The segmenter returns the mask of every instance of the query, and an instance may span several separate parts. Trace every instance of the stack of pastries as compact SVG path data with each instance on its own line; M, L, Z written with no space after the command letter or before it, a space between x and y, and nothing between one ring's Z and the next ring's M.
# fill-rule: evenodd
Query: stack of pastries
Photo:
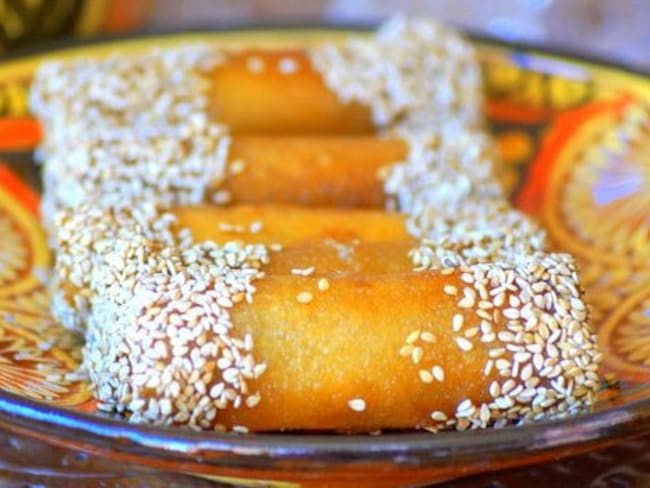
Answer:
M99 408L137 422L186 426L195 430L372 432L384 429L468 430L559 417L590 410L598 388L600 355L572 257L545 250L544 233L536 223L510 206L494 176L495 152L483 119L481 74L473 48L456 33L430 20L394 17L373 33L299 49L225 49L209 44L193 44L136 55L46 63L31 86L31 108L43 125L43 217L56 258L52 282L52 312L64 325L85 335L84 365L94 383Z

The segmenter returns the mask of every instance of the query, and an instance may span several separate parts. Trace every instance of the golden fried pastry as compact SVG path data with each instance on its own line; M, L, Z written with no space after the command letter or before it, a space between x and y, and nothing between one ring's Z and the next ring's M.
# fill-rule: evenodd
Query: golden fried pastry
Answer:
M265 265L266 273L290 273L295 269L316 267L322 272L340 272L373 273L411 270L412 266L408 253L417 243L406 231L402 214L369 210L324 208L314 209L291 206L269 204L260 206L215 207L206 205L174 208L170 214L174 221L169 237L163 241L168 245L180 241L170 235L189 231L196 242L211 242L221 245L237 242L272 246L276 250L271 261ZM81 253L88 237L78 232L83 220L92 221L93 217L82 209L73 216L64 216L57 224L59 243L59 278L68 303L77 303L74 308L68 309L64 323L71 328L84 329L92 269L90 253ZM119 233L106 233L108 219L116 218L120 221L109 225L129 226L129 220L111 213L95 215L102 223L90 226L94 251L110 248L111 241L119 237Z
M208 94L208 110L214 119L229 126L233 133L266 134L339 134L372 133L376 131L368 105L356 102L346 103L327 87L321 75L314 67L308 53L303 50L245 50L229 55L227 62L218 65L209 73L210 87Z
M136 56L51 64L43 67L32 88L32 108L44 125L44 216L56 255L52 312L64 324L85 334L84 365L95 385L100 408L137 422L231 431L317 430L351 432L414 428L467 430L563 416L589 410L597 393L600 356L571 256L546 252L542 229L510 206L493 174L494 150L482 122L480 71L471 47L452 32L429 20L394 18L372 35L298 50L222 50L213 46L197 45Z
M384 208L386 200L383 177L388 166L405 158L407 154L406 144L397 138L379 138L375 136L234 136L230 147L229 164L230 172L221 185L215 187L227 194L231 203L265 203L269 202L291 204L321 206Z

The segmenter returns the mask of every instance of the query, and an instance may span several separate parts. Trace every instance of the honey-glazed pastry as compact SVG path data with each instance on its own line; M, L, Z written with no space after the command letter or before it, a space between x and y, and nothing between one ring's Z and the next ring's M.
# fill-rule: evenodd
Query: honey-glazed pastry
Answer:
M32 108L44 124L44 217L56 255L52 312L64 324L85 334L84 364L95 384L100 408L137 422L233 431L325 430L351 432L414 428L462 430L559 417L590 410L598 388L600 356L572 257L545 251L544 233L534 222L510 206L492 172L496 154L483 127L480 72L471 47L456 34L428 20L397 17L371 35L299 50L224 50L203 44L135 56L50 64L41 70L32 89Z

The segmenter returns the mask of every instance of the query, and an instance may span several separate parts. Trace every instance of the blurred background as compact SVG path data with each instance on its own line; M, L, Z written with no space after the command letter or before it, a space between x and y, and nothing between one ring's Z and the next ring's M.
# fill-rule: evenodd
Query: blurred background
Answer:
M299 24L312 25L321 23L370 24L396 12L429 14L450 23L504 39L558 47L613 60L641 69L650 70L650 0L310 0L5 0L0 0L0 53L27 46L42 45L54 39L64 37L88 37L103 33L130 33L172 29L209 28L246 24Z

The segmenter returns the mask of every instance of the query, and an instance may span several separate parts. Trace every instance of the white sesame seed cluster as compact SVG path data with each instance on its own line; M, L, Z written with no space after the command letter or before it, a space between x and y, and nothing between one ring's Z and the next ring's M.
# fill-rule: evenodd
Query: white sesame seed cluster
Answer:
M114 281L102 291L93 295L84 358L92 380L98 387L96 394L102 409L129 414L129 421L162 425L177 424L196 429L224 429L218 422L217 412L230 406L254 408L261 396L248 385L265 371L266 365L255 360L253 353L253 336L234 337L228 310L241 301L251 301L255 288L252 282L262 276L259 268L267 259L266 250L259 245L243 251L237 246L221 248L208 243L178 250L167 248L161 251L155 272L137 271L133 278ZM228 266L219 265L221 260L227 260Z
M107 211L86 204L74 211L64 211L57 223L63 261L58 268L62 282L67 281L89 291L88 296L79 295L84 305L74 311L72 326L87 326L84 365L97 388L96 394L102 410L128 414L129 421L159 424L177 424L196 429L223 428L216 419L217 411L232 406L253 408L260 400L259 394L250 390L249 383L259 377L267 367L253 357L253 338L248 334L240 338L233 336L229 310L237 303L251 301L255 288L253 281L263 276L261 266L268 261L266 247L259 245L241 245L233 243L218 246L210 242L194 244L188 231L173 228L175 218L152 205L144 205L140 208L113 208ZM81 221L88 226L89 233L80 232Z
M488 387L490 401L475 405L470 398L462 400L453 416L433 411L434 429L453 427L462 430L541 420L545 418L560 418L589 410L594 403L600 380L598 370L602 357L597 345L597 338L589 324L586 306L577 287L578 279L573 259L566 254L536 253L514 257L511 264L503 262L460 266L464 288L448 287L444 292L455 297L459 308L472 310L476 317L469 322L458 312L451 323L457 345L462 351L470 351L480 344L488 346L488 359L483 372L485 376L496 375Z
M535 222L511 207L493 174L494 148L482 125L482 100L479 68L472 49L454 33L425 21L395 18L381 29L377 40L353 40L341 45L328 45L315 53L313 60L331 89L343 100L364 102L372 108L375 125L407 142L409 149L406 159L389 167L384 182L389 208L407 213L407 230L420 244L409 253L416 270L438 270L446 275L461 271L465 287L461 290L448 284L444 293L458 297L458 311L450 324L457 347L466 354L479 345L490 347L483 375L498 374L489 387L490 402L474 405L469 397L460 402L455 413L432 411L430 430L453 428L462 430L564 416L591 409L599 386L598 368L602 357L581 296L574 260L569 255L544 252L545 233ZM434 348L435 339L413 331L399 353L418 365L426 348ZM419 378L424 384L445 383L445 373L438 364L419 369ZM475 309L476 319L467 325L462 312Z
M397 16L383 25L372 39L352 39L342 44L328 44L312 51L312 61L330 88L344 101L358 101L370 106L377 126L407 142L409 150L406 160L392 165L387 172L384 188L389 200L389 208L396 208L408 215L407 229L416 238L423 240L420 247L411 253L416 268L436 268L502 259L515 254L542 250L545 235L538 226L510 206L493 174L494 147L487 133L483 130L483 101L480 69L473 48L455 33L431 21Z
M43 172L44 190L42 208L45 221L51 223L57 211L91 201L101 206L148 200L166 204L194 204L202 202L210 184L216 185L226 173L225 167L229 140L227 128L211 121L207 112L207 91L210 83L201 75L222 61L221 53L207 46L195 45L129 57L116 55L102 61L85 59L69 62L52 62L44 64L35 76L30 95L30 109L44 124L45 139L38 152L46 162Z
M66 327L83 332L89 309L89 294L83 290L91 291L91 277L96 266L109 265L108 270L123 268L123 263L118 260L116 250L120 245L125 245L143 259L148 253L157 252L164 247L189 245L189 237L186 232L176 233L172 229L175 218L153 205L129 206L102 208L86 203L73 210L69 209L58 212L54 225L53 246L56 253L56 260L53 287L55 300L52 307L53 315ZM68 298L60 283L68 283L83 291ZM74 300L74 306L70 305L69 300Z
M252 282L263 275L259 269L268 259L264 246L194 244L189 232L175 227L174 217L164 211L171 206L202 203L225 175L229 141L228 128L210 120L207 110L208 81L203 74L222 61L221 53L207 46L189 46L131 57L117 55L102 61L90 60L45 64L36 75L31 92L31 108L43 123L46 136L39 152L44 164L43 219L52 230L52 244L57 256L53 284L52 313L67 327L86 333L84 362L97 389L101 409L121 413L128 412L130 421L186 425L192 428L220 428L215 413L229 405L255 407L260 397L247 386L264 371L265 365L254 361L252 336L233 337L229 309L243 300L250 301L255 290ZM222 203L227 198L218 191L212 195Z
M342 44L327 44L311 50L311 59L314 66L322 75L327 85L345 101L355 100L371 107L374 124L379 128L392 127L399 123L428 128L432 123L449 118L471 125L479 125L482 120L481 106L482 96L480 69L471 46L449 29L428 19L409 18L402 16L395 16L382 25L371 38L353 38Z
M415 130L408 127L398 127L397 131L410 146L406 161L395 164L391 169L385 182L385 193L395 198L397 208L408 215L407 228L410 234L421 241L420 246L412 251L411 256L416 269L433 269L499 260L508 260L513 256L543 250L544 233L539 226L511 207L493 175L492 162L496 157L490 138L483 131L452 125L442 125L432 131Z
M451 215L446 211L436 212L432 210L410 217L406 224L414 235L423 235L418 246L409 253L416 270L435 269L490 262L512 263L516 256L527 255L543 249L544 234L531 220L523 218L521 214L502 201L487 200L476 202L476 207L469 205L459 207L455 215Z
M202 45L131 58L118 56L101 61L48 64L39 72L32 91L32 108L45 124L44 218L53 224L53 245L57 255L53 312L66 326L86 333L85 360L102 410L126 415L131 421L222 430L217 412L231 406L253 408L262 400L254 385L267 366L254 357L253 336L235 336L229 310L238 303L250 302L269 256L267 248L259 245L196 243L166 210L171 206L201 203L227 173L228 129L210 120L207 111L207 81L201 73L222 60L218 52ZM544 235L537 225L510 207L492 173L493 149L489 137L482 130L481 74L472 49L456 35L430 21L397 17L382 27L374 38L318 47L310 55L329 86L344 100L357 100L371 107L376 127L408 142L408 156L388 169L384 190L396 208L408 215L408 230L421 244L410 253L415 269L461 274L464 287L446 286L444 292L457 298L458 312L450 324L457 347L465 354L480 346L490 347L484 376L496 375L489 387L490 401L475 405L470 397L461 401L454 412L431 411L429 429L454 428L462 430L571 414L590 408L597 390L600 355L581 296L573 261L568 255L544 253ZM418 364L435 339L419 332L410 335L400 353ZM420 369L419 378L425 384L444 384L446 376L440 364ZM348 408L362 416L370 407L362 397L349 399ZM312 292L301 292L295 301L306 306L314 299ZM314 267L291 269L295 276L312 276ZM317 282L321 292L331 287L326 277ZM228 196L216 191L217 204L226 202ZM69 297L66 283L81 290ZM476 314L471 324L460 312Z

